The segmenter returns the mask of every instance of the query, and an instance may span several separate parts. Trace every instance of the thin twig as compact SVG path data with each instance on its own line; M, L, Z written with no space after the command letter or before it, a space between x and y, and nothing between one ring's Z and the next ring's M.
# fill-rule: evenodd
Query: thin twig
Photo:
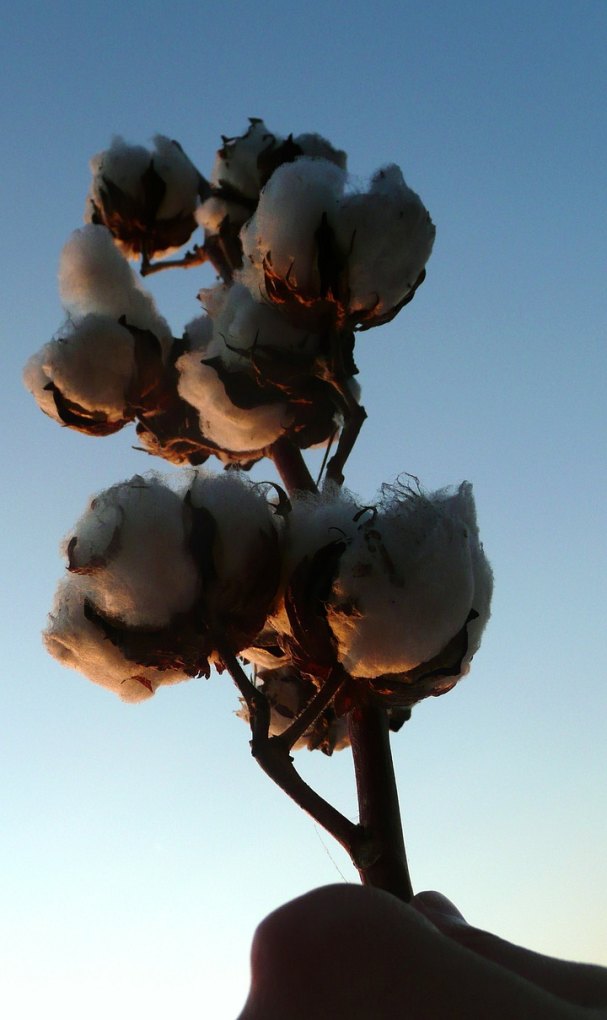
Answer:
M346 850L357 868L362 869L370 861L366 837L361 827L353 823L309 786L296 771L286 743L279 738L268 738L268 729L270 710L269 703L263 694L257 690L246 675L235 654L218 642L216 646L222 660L245 699L250 713L252 737L251 744L252 755L266 774L297 804L330 833Z
M203 246L196 245L193 250L186 252L184 256L180 259L164 260L153 262L149 261L147 254L142 253L140 269L140 275L144 277L167 269L178 268L189 268L193 266L200 265L210 259Z
M338 664L331 671L323 684L292 723L277 737L271 739L281 740L290 750L299 739L314 722L329 704L343 685L348 677L342 666Z
M289 496L298 491L317 493L317 487L306 465L300 450L291 439L286 436L282 436L273 443L264 453L273 461Z

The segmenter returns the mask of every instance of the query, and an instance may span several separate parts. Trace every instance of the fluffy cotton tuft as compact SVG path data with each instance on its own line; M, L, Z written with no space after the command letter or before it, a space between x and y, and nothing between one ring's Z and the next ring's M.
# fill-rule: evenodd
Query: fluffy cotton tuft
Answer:
M220 475L199 471L195 476L189 489L189 497L193 507L203 507L212 514L217 526L214 553L218 576L231 585L238 585L240 573L252 547L258 543L260 534L265 532L273 534L275 529L271 510L265 495L264 487L245 482L237 473L224 472Z
M148 666L142 666L127 659L123 654L85 614L85 601L92 596L88 586L88 577L73 575L59 585L47 627L42 637L48 652L63 665L76 670L92 681L116 693L123 701L134 703L150 698L160 684L172 684L188 679L188 674L178 669L162 670Z
M127 257L138 257L141 252L148 256L165 255L180 248L189 238L195 227L194 213L203 183L198 172L178 143L162 135L156 135L153 150L127 144L121 137L114 138L110 148L92 158L90 166L93 177L85 211L85 221L107 226L119 247Z
M117 319L125 317L128 324L144 330L149 330L159 339L166 341L170 338L171 332L166 320L158 313L152 296L143 287L139 278L115 246L108 230L102 226L91 224L73 232L63 249L60 262L59 279L61 299L71 317L79 318L91 313L105 315Z
M127 393L135 371L133 338L128 330L105 316L89 315L68 329L64 336L47 344L27 362L24 372L24 384L33 394L42 410L63 424L53 393L53 387L60 391L63 398L92 416L101 414L109 423L126 421Z
M276 170L261 193L256 213L241 231L244 263L240 278L254 295L265 291L265 267L269 262L274 272L294 285L305 294L315 296L319 294L316 234L324 217L333 224L346 181L346 174L340 167L326 160L302 157L291 163L284 164Z
M64 544L70 571L87 576L87 585L96 608L103 613L129 626L157 628L167 626L176 614L188 611L196 600L199 584L197 567L188 548L182 501L178 495L157 479L136 476L129 481L115 486L96 496Z
M369 192L347 196L342 202L336 222L338 242L343 250L349 252L348 264L349 306L351 313L361 310L372 310L376 316L385 315L398 306L414 289L431 253L435 235L435 228L419 196L408 187L398 166L391 165L374 174Z
M361 519L355 539L348 544L341 558L328 609L328 621L338 641L340 661L355 675L371 677L406 672L436 657L466 624L471 611L477 614L475 628L477 639L468 643L466 664L477 649L482 630L488 618L492 584L491 571L480 545L471 485L463 483L455 493L441 492L428 496L410 492L398 493L378 513Z
M191 349L181 356L176 363L179 396L198 411L201 432L221 449L237 454L261 451L280 437L291 422L292 417L285 402L262 403L257 406L240 406L232 400L216 365L208 362L218 357L228 371L239 367L245 371L249 371L250 361L243 353L253 344L255 335L250 332L256 326L256 319L247 302L243 315L235 313L230 289L219 287L204 293L205 301L217 317L215 322L208 316L198 317L186 327L186 338ZM242 344L243 355L230 351L233 339L236 347Z

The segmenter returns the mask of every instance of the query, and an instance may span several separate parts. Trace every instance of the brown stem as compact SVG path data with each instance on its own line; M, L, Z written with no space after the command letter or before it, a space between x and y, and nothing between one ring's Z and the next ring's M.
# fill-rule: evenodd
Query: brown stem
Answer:
M200 265L210 259L203 246L196 245L193 250L186 252L182 259L163 260L155 262L150 262L146 253L142 254L140 269L140 275L144 277L167 269L178 268L189 268L193 266Z
M409 902L413 894L407 863L390 744L387 710L376 701L369 699L351 709L349 717L349 730L355 769L361 825L373 849L369 861L358 868L362 883L386 890L404 901Z
M347 407L347 413L344 426L341 433L336 452L329 462L326 471L326 480L337 483L340 487L344 481L343 470L346 462L354 446L361 428L367 416L365 410L352 396Z
M315 483L306 465L300 450L288 437L284 436L278 439L266 450L266 454L274 463L284 485L290 495L297 491L305 491L314 493L318 491Z
M339 663L332 670L318 691L310 700L303 710L283 732L279 738L290 750L297 741L317 719L321 713L329 704L343 685L348 676Z
M360 826L354 824L318 794L303 780L294 767L287 743L280 737L268 737L270 708L266 698L254 686L245 673L235 654L216 642L217 649L225 665L245 699L250 713L252 736L251 745L252 755L266 774L297 804L329 832L346 850L358 868L363 867L368 858L365 835Z

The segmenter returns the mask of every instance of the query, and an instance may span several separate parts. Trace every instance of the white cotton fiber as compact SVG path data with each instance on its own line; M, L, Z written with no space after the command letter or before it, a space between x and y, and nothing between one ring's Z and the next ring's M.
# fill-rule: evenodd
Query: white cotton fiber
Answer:
M89 588L96 606L103 612L131 626L165 627L176 614L189 610L197 597L199 581L195 563L188 550L182 502L178 495L156 479L136 476L129 481L115 486L99 494L65 541L65 548L75 571L87 574Z
M237 472L224 472L218 475L199 471L194 478L189 489L191 502L194 507L204 506L212 515L217 525L214 555L218 576L228 583L238 585L243 567L251 557L251 550L257 549L262 533L274 533L272 512L266 499L264 487L255 485L241 478Z
M343 200L336 220L338 242L343 250L351 252L348 261L349 305L351 311L373 309L380 315L388 312L400 303L413 288L431 253L436 231L421 200L406 184L398 166L390 165L374 174L369 192L350 195Z
M197 205L199 182L198 172L187 156L176 142L162 135L155 135L154 140L155 151L152 153L154 169L166 184L166 192L156 214L159 220L166 220L179 216L191 214Z
M343 540L352 541L357 531L357 525L354 519L360 509L354 497L347 489L342 489L334 484L328 484L320 494L297 492L291 498L292 509L287 519L287 528L285 556L286 573L289 574L304 558L313 556L316 551L333 542Z
M181 356L176 364L179 375L178 390L181 397L198 411L201 432L223 450L236 453L256 452L264 449L282 435L293 419L285 403L264 404L250 408L241 408L232 402L216 370L202 361L200 351L194 350Z
M218 353L226 367L241 371L248 369L254 374L255 350L261 355L270 356L272 351L291 352L295 355L308 355L312 357L318 348L320 337L307 330L297 328L289 324L276 308L255 300L246 287L237 283L228 289L221 305L216 305L212 312L214 323L214 352Z
M372 518L363 519L355 539L344 551L328 608L328 620L338 640L340 659L354 675L373 677L388 673L405 672L439 654L464 626L472 609L479 614L478 639L488 617L491 586L491 572L480 546L471 486L464 482L454 494L440 492L430 496L407 492L398 494ZM467 660L476 648L469 647Z
M302 157L291 163L283 164L274 173L261 193L257 210L241 232L244 265L239 277L254 296L264 292L264 260L270 261L274 271L307 294L317 295L319 288L315 236L324 215L333 223L343 191L346 179L345 171L328 160Z
M97 197L97 190L104 176L121 190L135 199L141 199L141 179L149 165L150 159L150 153L145 147L127 144L121 136L115 136L109 148L91 158L89 164L93 179L91 187L91 197Z
M145 200L144 180L151 164L156 174L163 180L166 190L156 213L156 220L166 220L193 213L197 203L199 181L198 172L178 143L162 135L156 135L153 140L155 146L150 150L142 146L128 144L121 137L116 136L108 149L91 158L90 167L93 178L87 202L87 216L90 216L93 206L102 207L104 203L103 192L106 180L131 198L135 204L143 208Z
M134 344L130 332L114 320L102 315L87 315L76 324L68 325L64 336L48 343L27 362L23 379L44 412L60 422L52 393L43 388L51 381L66 399L92 414L102 413L110 423L124 420L128 388L134 374Z
M276 141L276 136L269 132L262 120L253 119L247 132L242 136L227 140L217 154L211 177L211 183L216 187L228 186L247 198L256 200L260 190L260 180L257 162L259 155Z
M48 652L64 666L77 670L94 682L114 692L125 702L137 702L150 698L160 684L170 684L189 679L181 670L160 670L139 665L126 659L121 652L105 635L102 630L87 619L84 613L84 600L91 597L87 576L73 575L59 585L48 625L43 635L43 639Z
M124 257L115 246L110 233L104 226L90 224L74 232L62 250L59 273L59 283L62 302L72 317L79 318L90 313L105 315L118 319L124 316L129 324L141 329L149 330L160 340L168 341L172 333L165 319L159 315L152 297L143 287L138 277Z

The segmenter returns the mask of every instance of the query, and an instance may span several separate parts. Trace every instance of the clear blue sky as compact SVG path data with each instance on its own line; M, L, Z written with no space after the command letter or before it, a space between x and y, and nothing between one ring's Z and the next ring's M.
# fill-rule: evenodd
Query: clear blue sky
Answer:
M117 133L140 143L159 131L177 139L207 173L222 134L239 134L252 114L280 133L318 131L349 152L350 171L364 178L384 162L397 162L432 213L438 235L425 285L392 325L361 335L356 351L368 420L348 470L348 485L368 500L382 482L408 470L430 488L467 479L474 482L482 535L496 576L493 616L470 676L448 696L422 704L393 744L414 888L441 888L476 923L547 953L607 963L607 750L605 346L606 5L602 0L486 3L469 2L281 3L25 3L4 13L0 60L3 107L2 269L3 411L1 772L0 1005L12 1020L30 1020L59 1003L64 1020L133 1016L234 1019L247 991L250 935L263 914L315 885L356 878L343 854L256 769L228 680L197 681L164 691L143 706L129 707L47 658L38 639L62 568L57 546L95 491L155 464L131 449L132 432L98 441L61 430L39 412L19 381L22 364L61 324L55 269L61 245L80 222L89 178L86 161ZM197 310L194 293L208 279L196 270L155 278L153 290L176 335ZM356 814L350 761L346 752L331 759L303 754L301 767L348 815Z

